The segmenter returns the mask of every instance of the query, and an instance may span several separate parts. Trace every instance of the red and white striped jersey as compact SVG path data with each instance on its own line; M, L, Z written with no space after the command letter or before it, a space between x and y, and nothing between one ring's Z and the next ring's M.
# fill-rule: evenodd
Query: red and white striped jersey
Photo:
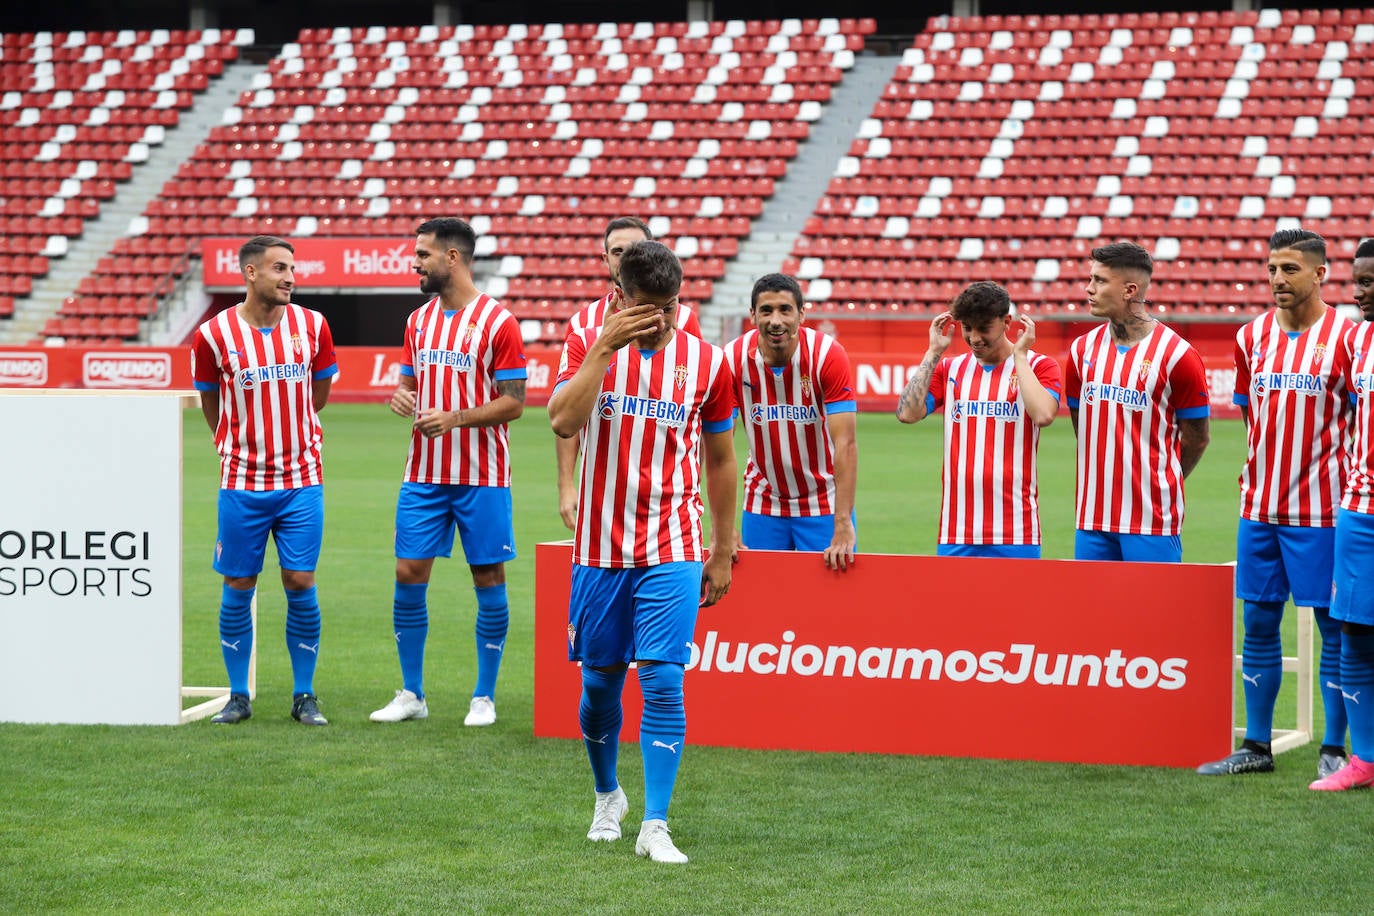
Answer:
M277 326L265 332L240 318L237 307L228 308L201 324L193 336L192 373L196 390L220 392L220 411L214 438L221 461L221 489L261 491L293 489L322 483L322 429L313 399L313 381L336 375L338 371L332 333L321 313L288 303Z
M726 354L734 381L734 398L748 435L750 450L744 476L744 511L767 516L804 517L834 514L835 491L833 447L826 424L829 415L857 410L848 355L834 338L803 326L790 364L775 371L758 353L758 330L751 329L725 346Z
M1342 509L1374 515L1374 322L1362 321L1349 332L1344 340L1349 362L1349 388L1354 405L1353 435L1350 448L1349 471L1341 503Z
M400 372L415 377L417 413L434 408L446 411L475 409L499 397L498 382L526 378L525 355L517 321L497 301L481 293L461 311L446 311L437 297L408 316ZM482 428L456 428L442 436L431 439L412 429L404 481L434 484L509 487L511 478L507 423Z
M614 295L613 289L604 296L586 305L571 317L569 327L569 333L583 330L600 328L604 322L607 309ZM677 328L700 339L702 335L698 317L691 308L683 304L679 304L677 314Z
M1209 417L1210 401L1203 362L1195 349L1171 329L1157 322L1148 336L1128 348L1116 345L1106 323L1071 342L1065 392L1069 408L1078 410L1076 524L1079 529L1154 536L1180 535L1184 513L1184 492L1180 458L1180 420Z
M674 333L664 350L645 356L632 345L619 349L604 376L595 407L583 432L583 454L573 555L575 564L606 568L633 568L677 561L703 561L699 446L702 432L729 432L732 423L733 383L723 350L685 333ZM573 378L600 330L595 327L570 334L565 345L556 388Z
M1351 414L1347 383L1349 353L1343 342L1355 325L1330 307L1318 324L1295 336L1283 330L1272 310L1242 327L1236 334L1234 403L1249 410L1248 453L1240 475L1240 516L1256 522L1290 526L1333 527L1346 472L1348 426Z
M943 409L945 458L942 479L942 507L938 544L983 545L1038 545L1040 541L1037 463L1040 429L1025 414L1013 354L996 366L984 366L970 353L940 360L932 375L927 400L927 413ZM1027 360L1038 381L1059 400L1062 376L1056 360L1031 351Z

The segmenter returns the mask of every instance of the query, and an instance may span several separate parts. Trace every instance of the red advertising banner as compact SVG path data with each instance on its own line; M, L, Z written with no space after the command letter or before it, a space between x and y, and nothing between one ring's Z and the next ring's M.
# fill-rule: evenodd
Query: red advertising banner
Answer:
M343 288L364 289L397 287L414 290L418 282L413 270L414 239L293 237L290 241L294 248L295 278L299 284L316 289ZM228 289L241 292L244 280L237 261L243 238L207 238L202 241L203 284L209 290Z
M190 347L156 348L137 347L94 349L75 347L20 347L0 350L0 387L148 389L191 389ZM331 400L342 402L388 401L400 378L400 347L341 347L336 352L340 371L333 385ZM559 350L552 347L526 347L528 404L539 406L546 403L556 376Z
M189 347L157 348L134 347L93 350L76 347L19 347L0 351L0 387L105 388L191 388ZM331 399L341 402L388 400L399 379L401 351L399 347L340 347L337 351L340 373L334 383ZM850 353L858 407L864 411L894 411L900 391L919 363L900 360L889 354ZM527 345L527 403L534 407L546 404L552 390L560 354L558 347L543 345ZM1235 373L1231 360L1207 356L1204 361L1211 390L1213 418L1237 418L1240 412L1231 402Z
M862 555L848 574L827 570L815 554L742 551L727 599L700 612L686 682L689 743L764 749L912 754L1089 763L1192 767L1231 750L1234 677L1232 571L1227 566ZM570 543L537 545L534 735L578 739L579 667L567 660ZM622 740L636 741L642 707L637 677L627 679Z

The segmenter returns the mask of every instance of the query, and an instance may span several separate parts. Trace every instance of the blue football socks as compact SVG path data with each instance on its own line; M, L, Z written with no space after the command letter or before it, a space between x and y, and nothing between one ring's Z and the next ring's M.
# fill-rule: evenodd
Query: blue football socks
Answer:
M423 670L425 646L428 632L427 583L405 584L397 582L394 588L393 611L393 625L404 688L419 698L424 698L423 681Z
M1363 761L1374 762L1374 633L1355 634L1343 633L1342 638L1341 667L1341 686L1348 718L1352 753Z
M1244 637L1242 647L1242 674L1246 713L1246 730L1245 739L1267 745L1271 742L1274 710L1279 691L1282 674L1282 649L1279 629L1284 607L1284 602L1257 602L1243 601Z
M494 699L496 685L508 630L509 616L506 588L504 584L475 588L477 607L475 630L477 654L477 681L473 697L484 696Z
M1319 683L1325 718L1323 746L1344 748L1347 728L1347 715L1341 692L1341 667L1342 645L1341 622L1331 618L1328 607L1313 607L1315 619L1321 638L1321 651L1319 663Z
M253 640L253 625L251 607L255 589L241 590L232 588L225 584L222 588L219 628L222 652L228 676L231 693L249 696L248 679Z
M684 666L680 664L658 663L638 667L644 703L640 737L645 783L645 820L666 819L684 746L685 732L685 711L683 693Z
M285 590L287 605L285 632L293 676L293 693L297 695L304 693L314 694L313 679L317 664L321 630L321 615L315 586L301 590Z
M579 707L579 721L592 770L597 792L612 792L618 785L617 769L619 737L623 720L621 697L627 671L600 671L584 665L581 670L583 689Z

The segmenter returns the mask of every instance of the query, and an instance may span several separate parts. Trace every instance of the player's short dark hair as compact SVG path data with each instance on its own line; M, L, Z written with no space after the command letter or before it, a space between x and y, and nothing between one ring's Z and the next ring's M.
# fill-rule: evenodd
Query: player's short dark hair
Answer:
M1296 250L1304 254L1313 254L1323 263L1327 262L1326 243L1323 237L1313 231L1304 229L1283 229L1273 233L1269 240L1269 248L1270 252L1288 249Z
M1357 246L1354 257L1357 259L1374 257L1374 237L1363 239Z
M424 221L415 230L415 235L433 234L437 243L444 249L453 248L457 250L465 264L471 264L475 252L477 236L475 231L469 223L462 219L454 217L440 217Z
M1130 270L1142 272L1146 278L1152 277L1153 260L1147 249L1136 243L1123 241L1092 248L1091 259L1113 270Z
M780 273L770 273L759 277L754 284L751 293L750 307L752 312L762 294L770 292L786 292L792 295L797 308L800 312L804 307L804 298L800 285L796 279L791 276Z
M646 223L638 217L629 216L615 217L609 221L603 234L603 249L608 248L609 237L613 232L624 229L639 229L644 235L646 240L654 240L654 235Z
M955 320L972 328L980 328L993 321L1007 317L1011 310L1011 301L1008 291L997 283L985 280L971 283L957 295L951 304L950 311Z
M294 254L294 247L284 239L274 236L260 235L249 239L240 248L238 257L241 270L251 263L255 262L269 249L275 247L284 248Z
M625 249L620 262L619 285L628 295L644 295L656 298L679 295L683 275L681 263L670 248L658 241L644 240L633 243Z

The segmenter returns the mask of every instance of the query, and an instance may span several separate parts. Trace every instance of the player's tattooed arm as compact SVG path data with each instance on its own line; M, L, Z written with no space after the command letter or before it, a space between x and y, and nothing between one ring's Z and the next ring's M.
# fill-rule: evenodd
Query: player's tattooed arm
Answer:
M914 423L924 418L927 412L926 399L934 371L944 353L952 343L956 327L952 313L946 310L932 321L929 332L930 345L922 362L913 376L904 387L900 396L896 416L902 423Z
M526 402L526 380L522 378L520 379L513 379L501 380L496 383L497 390L501 396L513 398L522 405Z
M1185 479L1198 464L1210 441L1210 426L1208 417L1179 420L1180 442L1180 468Z
M934 370L939 361L940 356L932 351L927 353L921 364L902 390L896 412L897 418L904 423L915 423L926 416L926 399Z
M455 428L480 428L502 425L513 421L522 416L527 382L523 379L508 379L496 381L498 397L480 406L450 411L426 411L415 423L427 435L441 435Z

